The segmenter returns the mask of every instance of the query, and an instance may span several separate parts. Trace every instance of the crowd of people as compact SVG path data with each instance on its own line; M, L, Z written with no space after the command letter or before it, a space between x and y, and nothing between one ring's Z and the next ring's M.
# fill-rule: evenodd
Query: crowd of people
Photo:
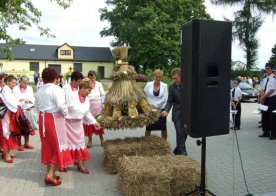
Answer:
M276 140L276 69L275 65L270 63L266 63L265 68L263 71L264 75L263 79L259 82L255 79L255 84L259 83L258 90L259 91L258 104L260 104L259 108L261 115L261 119L259 128L262 128L263 133L258 137L267 137L271 140ZM250 84L250 78L243 77L239 77L233 80L233 87L230 92L231 108L231 112L235 111L233 114L233 130L240 130L241 120L241 104L242 94L241 90L238 85L242 81L246 82ZM252 84L254 87L254 79Z
M0 74L0 142L2 157L7 163L14 163L14 154L10 153L13 150L21 151L34 148L30 143L30 135L35 135L36 131L39 131L41 142L41 163L47 166L47 171L44 179L46 183L57 186L62 182L60 176L56 176L56 170L66 172L68 166L76 165L79 171L85 174L90 174L89 169L85 167L85 162L91 159L87 148L92 148L92 134L99 135L100 140L102 147L104 142L104 131L94 117L102 113L104 106L105 92L101 83L97 81L96 72L92 70L88 72L87 78L81 73L76 71L71 73L71 82L63 85L60 81L60 77L54 69L50 68L45 68L42 72L42 78L36 71L36 93L34 94L32 87L28 85L29 80L27 76L16 77L12 75ZM187 138L183 125L180 123L181 111L181 70L175 67L171 72L171 76L173 83L169 86L165 83L161 81L163 77L163 71L159 69L155 70L153 81L148 82L143 89L153 109L157 109L161 111L160 118L154 123L146 126L145 136L150 136L152 131L160 130L162 139L167 140L167 117L172 107L172 120L174 124L176 132L176 147L173 152L175 155L187 155L185 143ZM266 77L259 83L258 78L252 78L239 77L233 81L233 87L230 92L231 106L236 112L233 116L233 129L239 130L241 125L241 103L242 93L239 87L239 83L244 80L253 86L258 83L259 97L258 101L260 105L268 106L268 110L262 110L262 126L263 133L258 137L269 137L270 140L276 140L276 85L275 66L267 62L265 66ZM89 137L86 145L85 141L85 137ZM24 140L22 144L22 135Z
M258 90L260 91L258 101L260 105L267 106L267 109L262 109L261 112L261 126L263 133L258 137L268 137L270 141L271 140L276 140L276 69L275 65L274 65L270 63L266 63L265 67L265 71L266 77L261 81Z
M239 79L239 82L245 82L249 84L253 87L255 88L259 83L260 81L258 77L250 77L242 76L238 76L237 79Z
M1 112L0 117L0 142L2 157L7 163L13 163L15 155L11 151L16 150L21 151L34 148L30 143L29 135L34 135L38 129L41 141L41 163L47 166L47 171L44 179L46 184L50 184L56 186L61 184L61 177L56 175L56 170L66 172L66 167L76 165L79 171L85 174L90 174L89 169L85 167L85 162L91 159L85 143L85 135L89 137L88 148L92 147L92 134L100 135L102 145L104 141L103 137L104 131L97 122L94 116L100 113L103 106L104 94L103 88L100 82L96 82L96 71L89 71L87 79L79 72L73 72L71 76L71 83L61 86L59 80L59 76L55 70L51 68L45 68L42 72L42 78L43 86L41 84L34 95L32 87L28 85L29 79L25 76L17 78L12 75L8 75L4 74L0 75L0 108ZM24 139L24 144L20 143L22 135ZM37 86L39 83L39 76L37 79Z
M88 72L87 78L81 73L76 71L71 73L71 79L70 83L61 85L59 81L59 76L55 70L50 68L45 68L42 73L42 77L37 77L37 91L35 95L31 86L28 85L28 77L24 76L17 78L11 75L0 74L0 142L2 154L2 158L8 163L13 163L14 159L14 154L10 154L12 150L16 150L33 149L29 136L34 134L38 129L41 141L41 163L47 166L47 172L45 176L45 183L53 185L61 185L61 177L56 175L56 170L66 172L66 167L76 165L79 171L85 174L89 174L89 169L85 166L85 162L91 159L87 148L92 148L92 134L98 135L102 146L104 142L104 131L94 117L102 113L104 106L105 92L101 83L97 81L96 72L92 70ZM154 71L153 80L145 84L144 91L150 104L153 109L157 109L161 111L160 118L154 123L146 126L145 132L145 136L150 136L152 131L161 131L161 137L166 141L168 136L167 129L167 116L172 108L172 120L174 124L176 132L176 146L173 153L177 155L187 155L185 143L187 138L183 125L180 123L181 111L181 70L175 67L171 72L172 84L168 85L162 81L163 75L163 71L159 69ZM259 82L257 78L250 78L240 77L233 80L233 86L230 92L230 96L232 111L237 111L233 116L233 129L240 130L241 126L241 103L242 93L238 83L245 81L253 85L258 84L259 95L258 102L260 105L267 106L267 109L261 109L262 134L258 137L267 137L271 140L276 140L276 67L270 63L266 63L264 71L266 76ZM3 116L1 116L1 104L3 102L7 109ZM88 143L85 142L85 137L88 137ZM23 132L22 128L23 124L26 128Z

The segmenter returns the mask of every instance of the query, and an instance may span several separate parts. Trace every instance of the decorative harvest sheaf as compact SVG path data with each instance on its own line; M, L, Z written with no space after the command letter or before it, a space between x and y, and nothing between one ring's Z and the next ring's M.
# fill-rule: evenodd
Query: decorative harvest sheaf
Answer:
M109 116L101 115L98 116L97 119L98 122L103 128L113 130L124 129L131 128L129 129L134 129L138 127L142 128L143 127L146 125L152 124L152 123L156 122L160 115L161 111L158 111L154 110L149 112L141 114L140 114L136 117L133 118L129 116L123 116L114 118Z
M101 126L106 129L113 129L113 130L129 128L133 129L138 127L142 127L153 123L157 121L160 116L160 111L156 110L153 110L151 105L148 101L145 92L141 89L137 87L134 76L135 76L136 72L133 66L129 65L127 61L128 47L119 47L112 50L116 63L113 69L112 84L108 92L105 97L104 104L104 109L100 116L99 115L97 119Z
M113 81L122 80L134 80L134 77L132 72L128 71L124 71L124 72L117 73L112 76L111 78Z

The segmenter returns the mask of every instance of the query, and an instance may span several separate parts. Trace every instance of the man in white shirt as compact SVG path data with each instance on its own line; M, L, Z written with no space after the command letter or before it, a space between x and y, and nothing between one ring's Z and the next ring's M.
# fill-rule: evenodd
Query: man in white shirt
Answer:
M231 106L232 110L237 110L237 113L235 114L233 114L233 120L234 124L233 129L236 130L240 130L240 126L241 122L240 123L241 115L241 104L242 92L238 85L239 85L240 81L239 79L235 79L234 81L233 79L233 87L230 92L230 94Z
M273 74L274 65L270 63L266 63L265 68L267 76L264 80L263 82L260 100L260 103L269 107L267 111L262 111L262 124L263 134L258 136L261 137L269 137L269 140L275 140L276 138L276 114L272 112L272 111L276 110L276 79L274 75Z

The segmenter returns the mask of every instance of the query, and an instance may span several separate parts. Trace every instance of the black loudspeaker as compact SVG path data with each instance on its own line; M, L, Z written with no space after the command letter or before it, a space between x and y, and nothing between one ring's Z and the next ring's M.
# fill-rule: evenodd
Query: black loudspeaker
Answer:
M189 135L194 138L211 136L229 134L230 99L230 81L231 59L231 48L232 26L230 22L204 20L196 19L182 26L181 43L182 43L181 54L181 70L182 108L181 122L184 126L185 132Z

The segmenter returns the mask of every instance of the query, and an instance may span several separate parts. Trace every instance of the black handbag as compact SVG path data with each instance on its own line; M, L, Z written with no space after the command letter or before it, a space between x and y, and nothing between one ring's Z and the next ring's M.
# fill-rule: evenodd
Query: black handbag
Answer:
M20 109L19 111L19 115L17 116L16 120L20 128L21 133L19 134L24 135L25 135L25 136L30 134L33 130L30 124L30 121L28 120L24 114L23 109Z
M2 99L1 97L0 99L0 119L2 119L4 117L7 110L7 108Z

